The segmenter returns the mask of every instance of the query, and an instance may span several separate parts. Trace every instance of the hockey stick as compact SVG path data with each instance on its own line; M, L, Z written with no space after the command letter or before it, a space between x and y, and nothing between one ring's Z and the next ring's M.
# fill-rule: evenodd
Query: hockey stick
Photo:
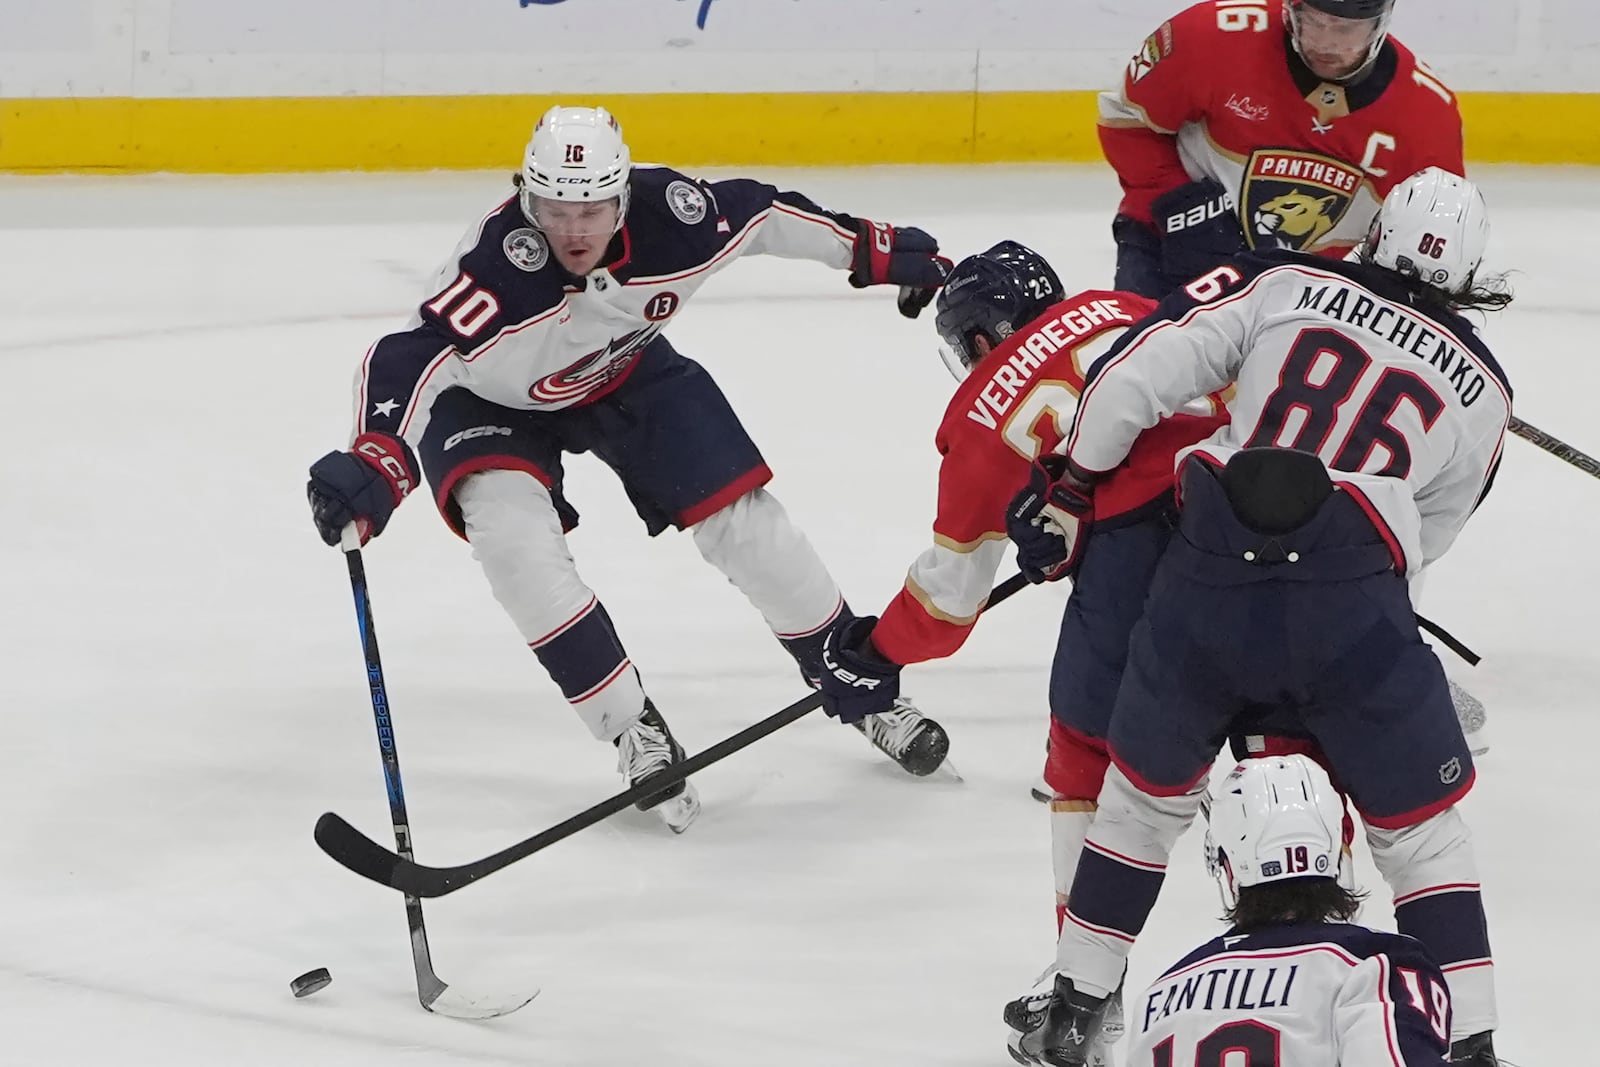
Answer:
M1481 661L1481 657L1452 634L1436 623L1419 614L1414 613L1415 621L1419 628L1429 633L1470 666L1477 666Z
M398 855L409 863L413 854L395 741L357 529L353 523L344 529L341 543L347 562L366 664L367 677ZM419 1003L427 1011L461 1019L489 1019L516 1011L538 995L539 990L502 1001L467 995L443 982L433 970L420 898L407 893L405 901Z
M417 864L405 848L393 853L371 840L334 812L324 813L315 824L315 841L330 857L358 875L417 897L432 898L449 894L571 836L627 808L644 797L658 793L809 714L823 703L820 692L813 692L772 715L694 755L641 786L630 788L548 829L481 860L459 866L439 868ZM1001 583L992 593L985 610L991 609L1028 584L1020 573Z
M1508 426L1511 432L1561 460L1596 478L1600 478L1600 461L1547 433L1513 416Z

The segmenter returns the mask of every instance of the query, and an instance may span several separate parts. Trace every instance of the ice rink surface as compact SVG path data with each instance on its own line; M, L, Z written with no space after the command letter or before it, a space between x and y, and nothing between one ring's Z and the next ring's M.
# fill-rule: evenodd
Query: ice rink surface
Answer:
M908 671L906 690L948 727L964 782L908 779L849 730L812 715L702 775L703 817L683 838L632 810L426 909L437 967L446 982L495 991L542 985L538 1001L489 1025L429 1017L416 1004L400 896L339 869L311 841L316 815L334 809L382 841L389 822L344 564L313 532L303 495L307 463L348 440L352 373L371 340L402 322L460 233L510 191L498 174L291 178L62 177L0 179L0 500L0 723L0 1063L22 1065L538 1064L547 1067L803 1067L1008 1064L999 1009L1051 958L1054 936L1047 814L1027 793L1042 761L1048 664L1065 587L1031 589L995 611L956 659ZM1593 889L1593 778L1600 731L1600 483L1514 439L1493 495L1431 579L1423 609L1485 655L1480 668L1446 665L1489 705L1493 746L1465 808L1477 839L1501 996L1500 1052L1525 1067L1566 1062L1593 1037L1587 969L1600 946ZM887 290L858 292L822 266L766 259L741 262L709 284L669 331L677 346L713 370L778 473L772 488L811 535L860 613L880 611L929 537L937 459L931 437L952 389L929 322L900 319ZM617 791L613 751L589 738L494 602L474 562L423 499L410 502L366 553L419 860L460 863L519 840ZM754 611L678 534L649 540L609 471L585 456L570 462L567 493L584 516L571 544L678 737L697 750L801 696L797 675ZM1511 269L1520 300L1485 329L1515 387L1518 415L1596 454L1600 296L1591 259L1595 172L1479 168L1494 227L1490 266ZM839 210L928 227L957 257L1014 237L1047 253L1070 289L1110 285L1115 182L1102 167L763 172ZM1219 929L1197 830L1180 842L1162 899L1132 959L1131 988ZM1368 921L1389 926L1387 895L1361 848ZM291 999L290 977L327 965L335 984L310 1000Z

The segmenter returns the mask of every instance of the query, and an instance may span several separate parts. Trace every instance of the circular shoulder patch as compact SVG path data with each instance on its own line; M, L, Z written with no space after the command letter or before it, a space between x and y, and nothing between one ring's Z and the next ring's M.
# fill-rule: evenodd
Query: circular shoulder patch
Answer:
M508 234L503 243L503 249L508 260L516 267L527 272L536 272L545 266L549 257L548 246L540 233L532 228L520 228Z
M692 183L684 180L675 180L669 184L666 190L666 197L671 210L676 217L686 224L693 225L702 221L707 215L707 203L703 192Z

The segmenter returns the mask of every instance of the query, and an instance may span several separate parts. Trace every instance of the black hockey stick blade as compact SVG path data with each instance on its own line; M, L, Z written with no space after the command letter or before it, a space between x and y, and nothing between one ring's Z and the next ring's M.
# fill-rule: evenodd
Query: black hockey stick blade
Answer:
M371 840L334 812L324 813L316 823L315 840L328 856L358 875L419 898L432 898L447 895L599 822L717 762L801 718L822 705L821 693L812 692L772 715L732 735L674 766L669 772L653 777L647 786L630 788L548 829L481 860L453 867L430 867L402 857ZM1002 582L990 595L985 610L992 608L1029 584L1020 573Z
M347 821L335 813L327 812L318 818L314 831L314 839L324 852L343 866L367 879L388 885L393 884L394 868L404 861L395 853L383 847L353 828Z

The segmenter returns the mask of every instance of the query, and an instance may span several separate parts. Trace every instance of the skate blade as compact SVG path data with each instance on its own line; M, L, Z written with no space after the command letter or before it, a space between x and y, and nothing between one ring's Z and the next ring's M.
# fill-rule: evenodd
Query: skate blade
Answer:
M700 814L701 806L697 792L691 783L680 795L657 805L652 809L659 814L666 826L675 834L683 834Z

